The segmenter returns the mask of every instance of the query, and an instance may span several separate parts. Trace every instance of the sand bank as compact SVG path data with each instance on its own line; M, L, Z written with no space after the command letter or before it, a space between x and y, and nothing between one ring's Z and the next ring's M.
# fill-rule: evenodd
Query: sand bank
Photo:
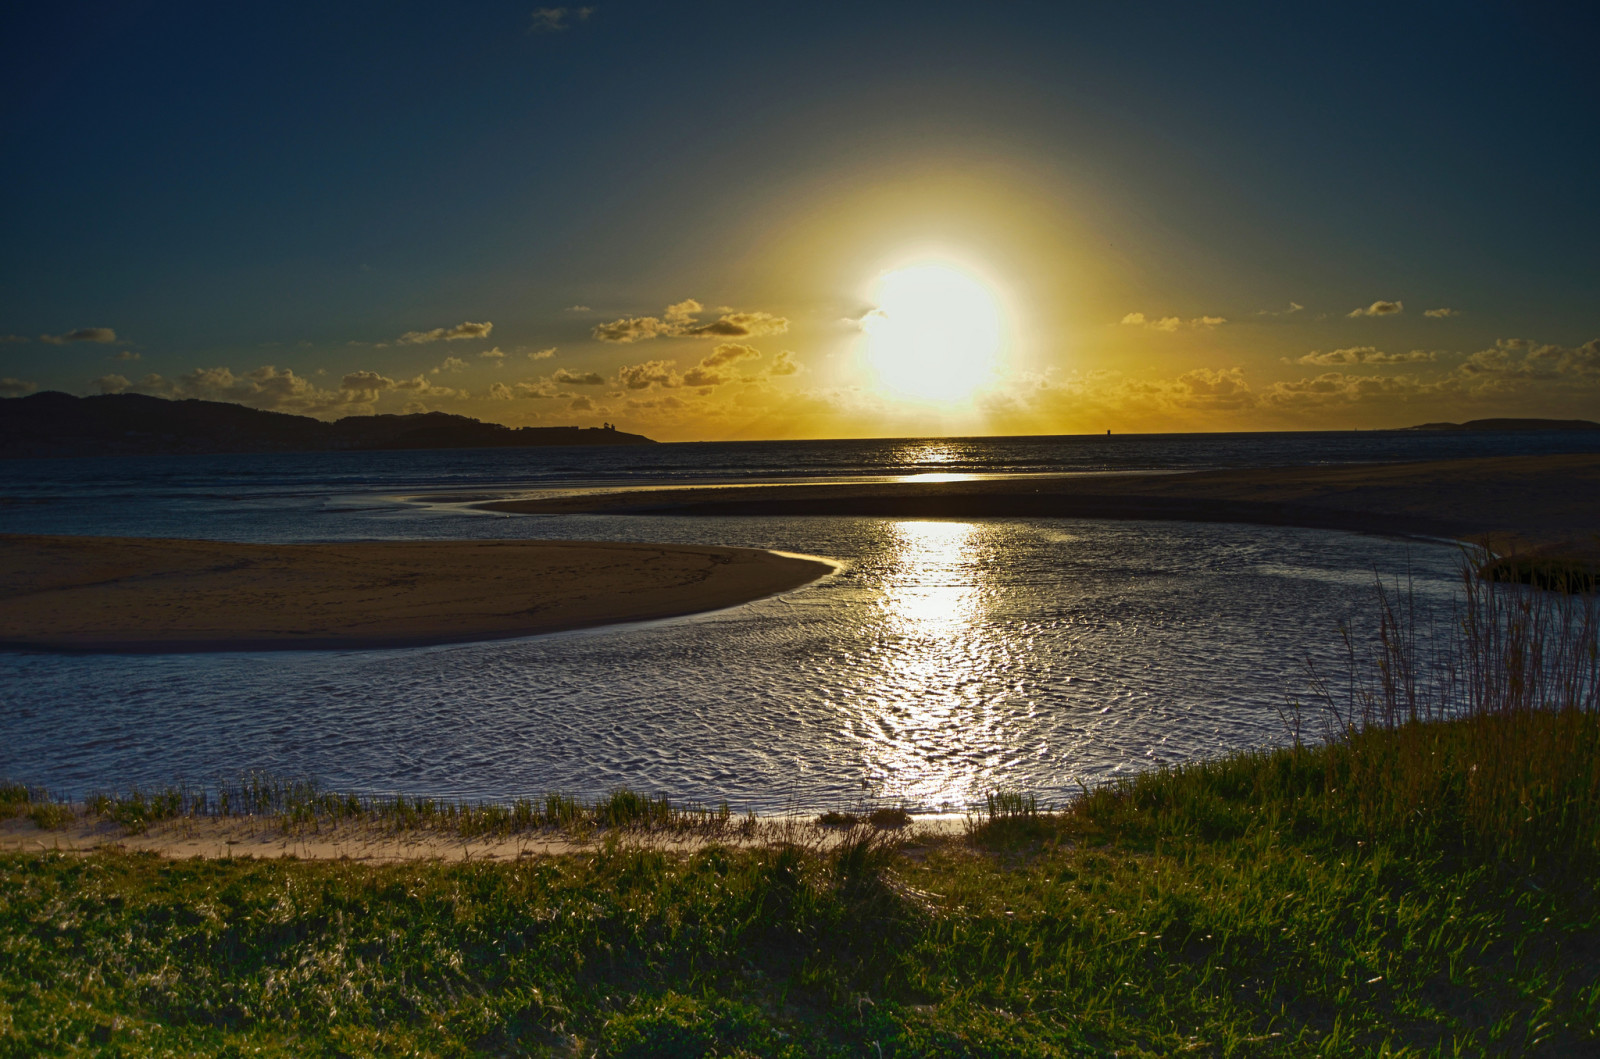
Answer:
M1402 463L1254 469L1149 475L1022 476L996 479L706 487L493 501L478 506L503 512L728 515L852 515L900 518L1060 517L1239 522L1489 541L1498 547L1592 549L1600 524L1600 455L1558 455Z
M0 535L0 646L122 652L360 648L411 646L503 638L710 611L793 589L832 571L829 563L752 549L546 541L384 542L262 545L183 540Z
M178 858L215 859L237 857L342 860L389 863L424 860L467 861L505 861L528 857L578 853L601 848L611 831L570 832L553 828L466 837L445 829L397 829L361 822L284 827L270 817L181 817L154 823L142 831L132 832L111 821L88 816L59 828L40 828L24 817L0 821L0 852L88 853L107 848ZM789 844L828 848L852 832L818 826L814 816L761 817L750 825L737 820L725 829L675 830L619 830L614 837L630 846L685 852L712 846L773 846ZM944 814L916 818L894 834L908 844L964 833L968 822L960 815Z

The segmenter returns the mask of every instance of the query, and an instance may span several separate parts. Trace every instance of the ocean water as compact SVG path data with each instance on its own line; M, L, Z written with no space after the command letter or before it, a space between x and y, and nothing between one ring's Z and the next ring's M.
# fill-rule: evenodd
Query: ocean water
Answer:
M0 775L70 793L183 780L200 784L253 769L314 778L339 789L499 799L559 790L591 798L619 786L767 811L897 802L922 810L962 808L996 787L1024 787L1050 800L1133 771L1288 739L1285 711L1308 701L1309 665L1334 674L1341 664L1340 623L1367 628L1375 577L1409 584L1424 609L1444 616L1455 596L1461 555L1450 543L1245 525L1087 520L903 520L819 517L777 519L504 515L472 511L453 497L618 484L957 473L1085 472L1587 450L1600 442L1582 435L1428 436L1344 434L1087 439L990 439L665 446L643 450L526 450L0 462L0 531L285 540L499 538L629 540L743 545L828 556L840 572L782 597L688 618L495 642L400 650L127 656L0 652Z

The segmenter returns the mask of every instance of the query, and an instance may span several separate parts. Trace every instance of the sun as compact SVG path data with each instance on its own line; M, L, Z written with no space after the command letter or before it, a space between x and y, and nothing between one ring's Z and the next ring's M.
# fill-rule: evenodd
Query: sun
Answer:
M875 309L863 319L866 361L883 389L905 397L948 403L968 398L987 383L997 367L1004 338L1003 316L998 300L987 284L961 266L941 260L907 265L879 275L874 292Z

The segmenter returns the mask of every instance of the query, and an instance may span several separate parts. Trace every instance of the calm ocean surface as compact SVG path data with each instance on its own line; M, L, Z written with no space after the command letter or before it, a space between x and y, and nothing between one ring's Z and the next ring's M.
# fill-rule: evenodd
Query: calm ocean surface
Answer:
M996 786L1026 787L1050 799L1130 771L1286 739L1281 709L1306 694L1308 661L1337 670L1340 622L1364 623L1375 577L1410 579L1421 602L1445 613L1454 597L1460 555L1451 545L1321 531L1227 525L1080 520L908 521L863 518L717 519L502 515L468 511L451 497L578 487L954 473L997 474L1164 470L1600 450L1600 436L1580 433L1421 435L1364 432L664 445L653 447L0 461L0 531L284 540L505 538L627 540L746 545L822 555L842 562L841 573L785 596L697 617L510 641L389 651L143 656L0 653L0 776L72 793L181 780L202 783L252 769L316 778L335 788L498 799L558 790L591 797L619 785L762 810L903 802L919 809L962 807Z

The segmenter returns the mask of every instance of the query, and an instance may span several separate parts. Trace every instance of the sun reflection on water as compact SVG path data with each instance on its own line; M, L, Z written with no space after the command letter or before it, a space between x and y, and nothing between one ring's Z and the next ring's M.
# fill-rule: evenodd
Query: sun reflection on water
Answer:
M924 805L963 806L983 787L985 774L1004 765L1006 733L1000 730L1003 714L992 707L996 694L1003 694L1010 649L986 624L992 587L988 581L988 530L980 524L949 521L918 521L887 524L896 550L875 613L878 685L863 693L856 722L871 791L877 797Z

